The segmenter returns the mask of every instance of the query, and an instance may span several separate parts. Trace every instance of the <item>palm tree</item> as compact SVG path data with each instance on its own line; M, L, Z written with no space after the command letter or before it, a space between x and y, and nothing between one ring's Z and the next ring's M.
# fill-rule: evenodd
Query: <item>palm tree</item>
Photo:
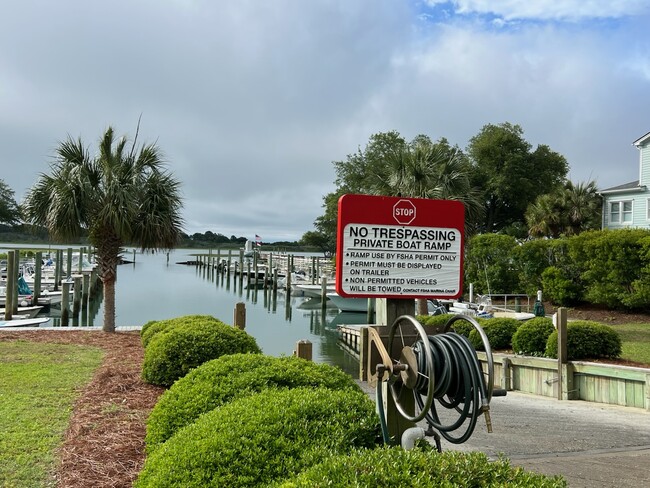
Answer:
M577 184L567 181L563 194L563 205L566 211L567 225L565 230L567 235L574 235L586 230L596 229L600 228L601 220L602 203L598 191L595 181L583 182Z
M561 194L555 193L540 195L528 208L525 214L525 218L528 229L529 235L533 237L557 237L561 234L563 227L563 220L564 214L561 203Z
M126 138L115 139L113 128L109 127L99 142L99 153L92 157L80 139L69 138L58 145L50 175L42 173L37 182L28 192L24 204L25 217L32 224L46 228L53 239L64 242L77 239L83 231L87 231L90 243L96 248L98 275L103 284L104 304L104 331L115 332L115 286L118 262L123 245L136 245L143 250L168 250L175 246L182 232L180 184L164 167L160 151L155 144L136 146L138 131L129 151Z
M563 187L559 188L548 194L540 195L528 208L525 215L530 237L555 237L576 235L586 230L599 229L601 220L601 202L595 181L574 184L570 181L566 181Z

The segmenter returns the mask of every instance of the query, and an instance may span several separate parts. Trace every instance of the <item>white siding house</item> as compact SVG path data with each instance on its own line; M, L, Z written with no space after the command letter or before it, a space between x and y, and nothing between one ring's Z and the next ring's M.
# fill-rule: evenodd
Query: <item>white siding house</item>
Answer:
M640 152L639 167L639 180L599 191L603 198L602 221L602 228L617 229L628 227L643 228L650 228L650 132L633 142Z

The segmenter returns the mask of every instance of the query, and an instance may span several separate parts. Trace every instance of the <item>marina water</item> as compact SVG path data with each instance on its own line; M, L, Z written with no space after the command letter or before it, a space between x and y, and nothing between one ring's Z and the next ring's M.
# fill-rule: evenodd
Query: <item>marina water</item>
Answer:
M246 332L254 337L265 354L276 356L293 354L298 340L309 340L312 344L314 361L335 365L356 377L358 373L358 361L343 350L338 343L337 324L352 324L367 323L367 316L363 313L342 313L327 301L324 309L320 300L301 296L288 296L284 290L277 291L247 288L245 278L240 289L238 279L226 280L226 275L210 274L206 268L176 263L191 261L200 250L176 249L167 256L163 253L145 254L126 252L124 258L135 262L118 266L116 288L116 327L140 327L149 321L168 319L186 315L211 315L228 324L232 324L235 306L239 301L246 305ZM103 327L103 299L89 307L88 313L80 315L78 320L70 319L68 327ZM52 318L40 327L56 326L61 322L56 318ZM8 249L26 249L33 246L17 245ZM53 316L58 310L52 309Z

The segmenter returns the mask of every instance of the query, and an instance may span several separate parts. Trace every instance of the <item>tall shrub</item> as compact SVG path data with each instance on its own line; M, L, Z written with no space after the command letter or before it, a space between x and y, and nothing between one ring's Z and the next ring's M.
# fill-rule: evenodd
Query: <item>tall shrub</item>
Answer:
M514 259L514 250L517 245L515 238L511 236L499 234L481 234L473 237L469 240L465 257L465 285L473 283L478 291L483 294L492 293L516 293L519 289L519 285L517 269Z
M530 295L536 295L538 290L543 289L542 280L542 274L546 268L552 265L554 261L553 254L552 240L544 239L535 239L523 243L513 249L513 254L514 260L518 274L519 285L519 289Z
M639 229L623 229L614 231L602 231L595 233L588 233L589 239L585 239L582 251L584 258L584 270L582 275L585 285L585 298L591 303L604 305L611 308L628 308L633 301L629 299L633 291L632 284L641 278L641 271L646 263L642 260L643 252L642 240L650 235L650 231ZM638 304L638 296L634 299Z

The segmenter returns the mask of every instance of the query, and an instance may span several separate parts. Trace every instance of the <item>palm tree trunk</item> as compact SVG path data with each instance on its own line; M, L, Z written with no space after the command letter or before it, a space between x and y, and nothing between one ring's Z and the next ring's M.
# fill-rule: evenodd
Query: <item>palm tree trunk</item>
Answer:
M103 282L104 310L104 316L103 331L108 332L115 332L115 278L114 275L107 280Z
M428 306L427 299L420 298L422 299L416 299L417 308L418 312L416 313L419 315L428 315Z

